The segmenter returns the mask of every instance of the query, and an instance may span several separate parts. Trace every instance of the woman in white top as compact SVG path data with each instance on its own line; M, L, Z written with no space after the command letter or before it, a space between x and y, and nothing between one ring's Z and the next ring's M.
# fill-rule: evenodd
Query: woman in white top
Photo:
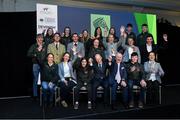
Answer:
M70 60L70 55L67 51L66 53L64 53L61 63L58 64L59 72L58 70L60 78L59 84L61 91L61 103L63 106L64 107L68 107L68 106L65 100L68 100L69 93L73 90L72 89L76 84L76 80L75 76L73 72L73 69L72 64Z
M140 51L138 47L134 45L134 38L133 37L129 37L128 40L128 45L126 47L123 57L123 62L129 62L129 60L131 59L131 55L134 51L135 52L138 54L138 63L141 63L141 58Z
M146 76L147 84L147 102L154 104L157 104L159 100L158 99L159 84L161 84L161 78L164 74L164 72L160 64L161 63L156 62L155 59L155 54L154 52L150 52L149 55L149 61L145 62L144 64L144 68Z

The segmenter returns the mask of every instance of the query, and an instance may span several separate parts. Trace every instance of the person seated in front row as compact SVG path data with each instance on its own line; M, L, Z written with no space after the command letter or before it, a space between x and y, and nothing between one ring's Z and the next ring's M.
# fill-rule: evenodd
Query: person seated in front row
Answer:
M74 91L75 91L75 98L74 109L78 109L79 104L78 99L79 101L79 90L83 88L86 89L87 89L88 93L88 109L91 109L91 105L92 93L91 85L92 81L91 81L93 77L93 71L91 67L89 66L88 61L86 58L78 58L74 65L75 70L77 75L77 85Z
M55 85L56 86L59 79L60 79L58 73L58 66L59 65L55 64L54 59L54 55L52 53L48 53L47 56L47 62L46 62L42 65L41 74L42 86L43 96L43 100L45 107L49 104L50 107L54 106L53 105L53 98L55 89Z
M138 54L135 52L134 51L131 55L131 60L127 65L127 74L129 94L129 108L135 107L134 106L134 99L133 90L133 86L136 85L140 87L140 94L138 100L138 106L139 108L143 108L144 100L145 91L147 83L146 84L145 78L144 67L139 63L138 62Z
M161 63L156 62L155 59L155 52L150 52L149 55L149 61L145 62L144 64L144 68L146 76L147 84L147 102L150 104L158 104L159 102L159 98L158 100L159 94L159 86L161 83L161 76L165 75L164 74L164 72L160 64Z
M61 103L63 106L64 107L68 107L68 105L66 101L67 100L68 100L69 95L72 90L73 87L77 84L76 79L73 72L72 62L70 60L70 55L67 51L66 53L64 53L62 60L62 62L58 64L59 72L58 70L60 78L59 85L61 90L60 91L61 95L60 93L61 97Z
M96 54L95 57L95 61L92 62L92 59L88 60L90 61L90 67L91 65L94 71L94 73L92 88L92 104L93 110L95 109L95 105L97 93L97 89L100 85L101 86L104 88L104 103L105 107L107 104L107 100L108 86L108 81L106 77L107 70L108 70L111 64L111 62L112 58L109 58L108 61L103 61L102 56L100 54Z
M127 77L127 72L125 66L125 65L122 61L122 53L117 53L115 57L115 61L113 56L112 64L110 68L109 82L112 89L111 90L111 106L113 110L114 110L118 109L116 107L115 101L116 103L116 93L117 95L116 91L118 86L120 86L122 88L123 92L122 95L123 93L123 103L125 107L126 108L127 108L128 100L128 92Z

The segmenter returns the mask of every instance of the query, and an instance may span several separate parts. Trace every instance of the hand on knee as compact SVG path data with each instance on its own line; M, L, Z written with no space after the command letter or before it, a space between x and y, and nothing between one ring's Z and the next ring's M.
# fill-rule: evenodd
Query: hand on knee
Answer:
M140 84L143 88L147 86L147 82L146 84L145 80L141 80L140 83Z

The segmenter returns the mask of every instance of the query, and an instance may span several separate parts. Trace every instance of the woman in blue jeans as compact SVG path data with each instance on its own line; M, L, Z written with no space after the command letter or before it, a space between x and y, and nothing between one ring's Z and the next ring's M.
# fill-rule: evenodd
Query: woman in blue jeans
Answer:
M42 67L42 74L41 78L42 82L43 98L44 103L45 107L48 103L51 108L53 105L53 99L55 87L57 83L58 80L60 79L58 73L58 65L54 63L54 55L52 53L48 53L50 54L47 54L47 62L44 63Z

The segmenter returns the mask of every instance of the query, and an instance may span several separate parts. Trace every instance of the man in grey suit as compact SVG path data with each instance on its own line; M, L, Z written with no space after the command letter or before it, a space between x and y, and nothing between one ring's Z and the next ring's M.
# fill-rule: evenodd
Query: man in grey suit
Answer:
M164 72L159 62L158 64L155 60L155 54L154 52L150 52L149 55L149 61L148 61L144 63L144 67L147 83L147 102L151 104L157 104L159 100L158 101L159 85L161 82L161 76L165 75L164 74Z
M71 59L73 63L74 63L74 62L77 58L78 57L84 57L85 55L85 53L84 44L78 41L79 39L79 37L77 33L73 33L72 38L73 42L69 43L67 47L67 52L69 52L71 57L70 59Z

